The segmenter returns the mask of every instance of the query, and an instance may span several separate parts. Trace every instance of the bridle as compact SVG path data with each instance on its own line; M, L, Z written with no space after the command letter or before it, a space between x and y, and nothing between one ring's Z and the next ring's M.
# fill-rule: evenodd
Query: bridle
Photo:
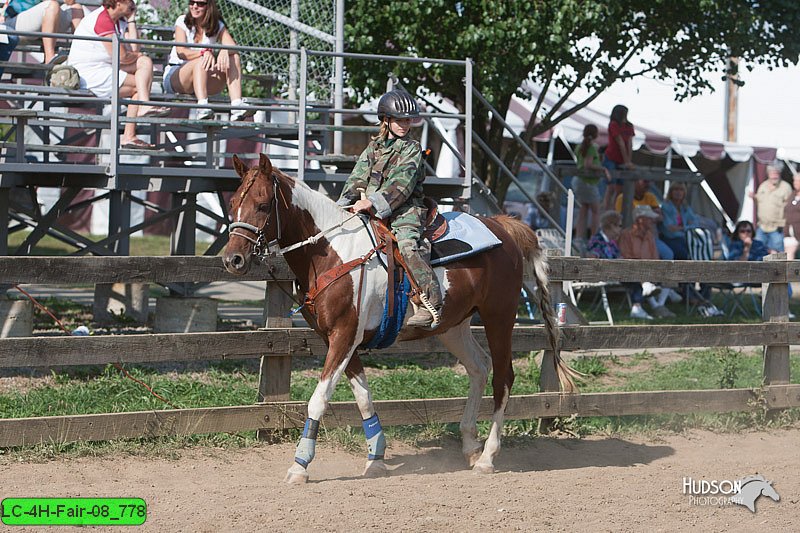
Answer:
M238 221L229 224L228 231L230 237L237 236L242 238L253 244L252 254L262 261L270 252L270 242L267 242L265 231L269 224L274 210L277 227L277 234L276 239L272 242L277 242L281 237L281 229L280 216L278 206L277 197L280 192L278 178L272 174L274 188L272 198L267 216L263 225L259 228L249 223ZM240 196L240 205L255 182L256 179L254 175ZM249 237L251 236L235 231L238 229L244 229L254 234L255 238Z
M278 178L272 173L274 189L269 211L264 223L261 228L245 222L237 221L228 225L229 237L238 236L253 244L252 254L262 261L270 254L270 245L278 246L278 242L281 238L281 230L280 213L277 200L278 194L284 194L280 191ZM342 226L347 222L359 215L355 213L340 222L302 241L277 250L278 253L284 254L309 244L315 244L323 236L333 230ZM265 231L270 223L273 212L277 223L277 236L273 241L267 242ZM256 179L254 175L240 195L240 204L245 198ZM255 238L236 231L238 229L244 229L254 234Z

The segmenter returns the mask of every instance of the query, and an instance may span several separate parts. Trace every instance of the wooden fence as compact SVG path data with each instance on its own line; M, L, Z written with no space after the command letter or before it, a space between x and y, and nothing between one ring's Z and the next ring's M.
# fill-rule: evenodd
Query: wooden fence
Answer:
M9 419L0 419L0 447L59 442L302 427L306 414L306 403L289 401L291 357L320 356L327 351L324 344L310 328L293 328L286 318L287 298L277 285L290 283L292 276L283 260L277 257L255 267L244 277L237 278L225 272L218 257L1 257L0 262L0 284L72 284L260 280L274 276L279 282L269 282L266 296L267 328L259 331L76 337L37 337L0 339L0 368L40 367L95 364L261 358L262 368L258 397L263 402L245 406ZM748 411L758 409L780 409L800 406L800 385L790 385L789 345L800 344L800 323L788 323L787 283L800 280L800 262L770 256L765 262L691 262L604 260L551 257L551 281L578 280L582 281L725 282L763 283L763 324L600 326L572 326L563 328L563 350L677 347L764 346L764 387L752 389L626 392L573 394L559 394L551 372L542 372L542 393L511 397L507 409L507 419L565 416L605 416L674 413ZM459 421L466 401L462 398L378 401L376 407L385 425L418 424ZM542 327L522 325L514 330L513 351L544 350L547 345ZM355 402L332 403L323 420L327 426L359 425L361 421ZM398 343L381 353L409 354L445 351L434 338L423 341ZM493 400L484 398L479 418L489 419ZM482 328L477 328L477 338L486 346Z

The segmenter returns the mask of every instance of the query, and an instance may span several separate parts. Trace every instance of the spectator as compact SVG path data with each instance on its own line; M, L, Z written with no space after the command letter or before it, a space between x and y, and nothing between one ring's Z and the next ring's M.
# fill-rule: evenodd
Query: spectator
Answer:
M757 213L758 227L755 234L755 239L765 244L770 251L784 252L783 240L785 220L784 215L784 209L787 203L793 196L792 188L788 183L781 181L781 173L783 166L782 162L776 161L767 166L767 179L759 186L755 195L750 191L749 196L757 201Z
M800 237L800 173L793 175L793 193L785 205L784 212L785 223L783 232L784 236L784 246L788 260L794 260L798 246L798 237Z
M619 237L622 229L622 219L620 214L610 209L602 214L599 221L599 230L589 241L587 247L587 256L602 259L617 259L621 257L620 249L616 241ZM653 319L643 308L642 303L644 299L643 294L642 283L627 282L622 284L628 292L631 300L631 318L635 318L647 320Z
M112 85L112 43L101 41L75 40L72 44L67 62L77 69L80 76L81 88L90 89L97 97L110 98L115 89ZM102 0L102 7L83 18L75 33L76 36L100 37L108 37L115 34L131 39L139 38L134 19L136 7L133 0ZM149 101L153 74L153 64L150 58L138 51L138 47L125 43L120 46L119 55L120 68L119 73L119 97ZM155 149L154 145L137 138L135 132L136 123L126 122L120 147L132 148ZM165 107L127 105L127 118L167 116L171 111Z
M661 240L667 244L674 254L674 260L689 260L689 251L685 231L690 228L697 226L698 220L690 206L685 203L687 192L686 186L682 183L673 182L669 188L664 202L661 207L662 219L660 225Z
M659 217L649 205L639 205L634 210L633 215L634 219L633 226L620 232L619 246L622 257L628 259L638 259L649 260L660 259L656 244L655 222ZM661 289L650 282L643 283L643 296L650 296L648 302L658 318L675 317L675 315L664 306L671 293L670 289ZM635 316L633 308L630 317L635 318L647 318L643 316ZM659 289L659 299L649 295L653 294Z
M755 229L753 225L750 221L744 220L738 222L735 227L725 259L731 261L762 261L764 256L768 255L770 252L766 245L760 240L754 237L755 233Z
M197 117L199 121L213 118L214 112L208 105L208 96L220 93L227 84L232 106L243 106L240 56L236 51L220 50L215 58L214 50L207 48L192 48L177 46L172 48L169 59L169 64L164 68L163 85L166 93L195 94L200 108ZM226 28L215 0L190 0L187 13L178 17L175 23L174 41L203 44L221 44L235 46L236 43ZM253 109L236 109L231 111L230 117L231 121L240 121L254 114Z
M63 5L59 5L58 0L11 0L7 5L5 16L5 23L8 28L28 32L59 33L67 33L77 28L84 15L83 7L74 0L63 0ZM55 57L55 39L50 37L42 37L44 56L44 63L50 63ZM33 38L13 36L18 40L25 41Z
M634 197L632 203L634 209L639 206L649 206L656 216L656 221L660 222L662 219L661 207L657 198L650 190L650 180L640 179L634 183ZM674 254L671 248L663 241L656 237L656 245L658 252L658 258L665 260L674 260ZM619 194L616 199L615 207L617 212L622 213L622 207L623 195Z
M623 105L616 105L612 110L608 130L608 144L604 153L603 166L610 170L627 169L633 169L632 156L632 140L635 134L633 126L628 120L628 108ZM623 179L615 179L606 189L604 200L604 209L611 209L614 198L622 192Z
M572 180L572 185L577 201L581 204L576 225L577 239L583 241L586 237L587 219L591 214L591 236L598 232L599 201L600 203L598 184L600 180L600 174L604 171L607 181L611 179L609 171L601 165L597 146L594 142L598 135L598 127L593 124L589 124L584 127L583 134L583 139L576 151L577 161L577 174Z

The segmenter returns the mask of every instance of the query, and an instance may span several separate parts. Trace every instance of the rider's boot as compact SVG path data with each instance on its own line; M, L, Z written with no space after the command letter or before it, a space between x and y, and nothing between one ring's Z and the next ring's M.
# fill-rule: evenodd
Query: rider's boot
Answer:
M419 297L423 302L414 315L408 320L407 325L413 327L434 327L438 325L440 312L443 306L441 293L438 281L428 261L421 255L427 251L424 249L425 241L422 247L418 247L414 242L412 246L404 242L400 244L401 254L406 262L412 276L422 292ZM426 299L428 305L424 305Z

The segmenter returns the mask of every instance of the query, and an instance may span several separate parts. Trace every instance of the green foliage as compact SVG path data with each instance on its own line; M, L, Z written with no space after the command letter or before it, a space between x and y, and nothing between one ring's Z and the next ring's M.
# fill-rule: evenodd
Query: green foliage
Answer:
M549 129L585 105L614 82L644 75L673 82L677 100L709 90L711 86L702 74L710 69L724 75L730 55L750 64L763 64L776 67L796 64L800 47L800 36L795 29L800 21L800 3L782 0L759 2L748 0L649 0L589 2L574 0L522 1L484 0L430 0L423 2L385 2L378 0L354 0L348 4L348 18L345 31L348 51L402 56L459 59L469 58L474 62L473 83L502 114L506 112L512 95L530 96L523 83L529 81L567 98L578 88L586 89L590 96L570 108L561 102L535 110L542 120L530 125L522 137L529 142L534 136ZM388 71L394 72L412 92L420 86L453 100L461 110L465 105L464 70L425 63L404 64L360 61L347 63L350 83L362 96L382 93ZM514 172L522 159L514 147L504 153L498 124L486 125L485 109L474 108L474 126ZM642 56L643 64L633 60Z
M605 358L599 357L584 357L572 361L570 365L573 369L589 376L601 376L607 373L608 369L603 362Z

